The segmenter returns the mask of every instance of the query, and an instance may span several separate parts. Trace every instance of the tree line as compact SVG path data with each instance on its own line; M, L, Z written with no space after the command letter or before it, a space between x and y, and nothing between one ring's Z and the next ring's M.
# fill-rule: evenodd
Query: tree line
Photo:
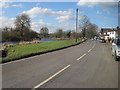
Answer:
M97 25L91 23L88 17L86 16L84 16L82 20L79 20L80 24L79 22L79 28L78 30L80 31L76 32L74 31L76 30L69 30L65 31L62 29L57 29L56 32L45 35L44 37L44 34L42 38L41 35L40 37L41 33L38 33L33 30L29 27L31 27L31 21L28 15L27 14L23 14L21 15L16 17L14 24L16 26L13 28L6 27L2 28L2 39L3 43L5 41L26 41L31 40L37 38L37 39L44 38L77 38L75 37L82 38L80 37L85 38L85 37L88 38L93 38L93 37L98 35L97 29L98 29Z
M85 15L84 15L82 20L79 20L80 24L79 25L82 31L81 34L82 32L82 37L85 38L85 37L88 38L94 38L95 36L99 36L98 30L98 26L95 24L91 23L90 19Z
M14 24L15 24L15 27L13 28L6 27L2 28L2 41L21 41L26 40L24 41L35 39L33 38L38 38L38 33L34 31L30 28L31 24L30 26L31 21L28 15L27 14L23 14L21 15L16 17Z

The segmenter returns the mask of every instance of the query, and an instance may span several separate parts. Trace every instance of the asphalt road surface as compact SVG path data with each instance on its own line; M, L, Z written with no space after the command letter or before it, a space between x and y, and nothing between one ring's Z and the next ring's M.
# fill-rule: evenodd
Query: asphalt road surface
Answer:
M51 88L118 88L118 63L120 62L115 61L113 57L111 55L111 50L110 45L96 41L87 40L87 41L79 45L65 49L45 54L31 57L24 59L3 64L2 67L3 72L2 73L3 82L2 83L3 88Z

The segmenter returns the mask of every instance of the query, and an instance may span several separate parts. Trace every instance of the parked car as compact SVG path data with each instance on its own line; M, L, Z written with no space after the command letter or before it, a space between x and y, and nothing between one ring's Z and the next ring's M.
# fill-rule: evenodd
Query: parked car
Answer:
M104 39L102 39L102 43L106 43L106 40Z
M103 39L99 38L98 41L102 43L106 43L105 39Z
M112 44L112 48L111 46L112 52L112 57L113 55L116 61L120 59L120 37L116 37L118 38L115 38Z

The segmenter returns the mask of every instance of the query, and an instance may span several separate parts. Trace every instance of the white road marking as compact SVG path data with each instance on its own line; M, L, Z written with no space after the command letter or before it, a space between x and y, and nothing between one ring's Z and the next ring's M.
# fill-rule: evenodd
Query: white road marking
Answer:
M33 88L32 90L36 90L35 89L38 88L43 85L49 81L62 72L71 66L72 65L68 65L62 69L50 77L39 84L34 87Z
M89 53L92 49L91 49L87 52Z
M26 58L13 61L12 61L5 63L1 64L4 65L12 63L19 62L25 60L31 59L32 61L32 57L33 58L46 55L47 54L41 54L43 55L39 55Z
M54 52L52 52L39 55L26 58L25 58L18 60L12 61L5 63L1 64L4 65L12 63L19 62L25 60L31 59L36 57L43 56L48 54L52 54L56 52L58 51L56 51ZM94 47L96 43L95 43L93 47L91 48L95 48ZM69 47L71 48L66 48L69 49L74 47ZM63 50L64 50L64 49L63 48Z
M97 43L95 43L92 48L94 48L96 44Z
M76 59L79 60L83 58L86 54L87 53L83 54L80 58Z
M84 57L85 55L86 57L86 53L84 54L80 57L76 60L78 61ZM88 49L88 53L95 47L96 43L95 43L89 51Z
M25 60L30 60L31 58L31 60L36 57L42 56L46 55L53 54L56 52L48 52L50 53L40 54L42 55L33 56L21 59L13 61L12 61L5 63L1 64L4 65L12 63L19 62Z

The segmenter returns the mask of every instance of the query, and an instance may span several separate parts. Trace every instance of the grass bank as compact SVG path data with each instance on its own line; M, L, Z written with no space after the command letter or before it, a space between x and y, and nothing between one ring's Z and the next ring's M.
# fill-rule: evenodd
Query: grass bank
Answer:
M19 45L12 47L7 48L8 52L8 55L6 57L2 58L2 62L7 61L9 61L13 59L18 59L26 55L33 54L41 52L49 51L52 50L64 47L76 44L81 42L81 40L78 40L78 42L75 42L75 40L66 40L62 41L58 41L46 42L36 43L25 45Z

